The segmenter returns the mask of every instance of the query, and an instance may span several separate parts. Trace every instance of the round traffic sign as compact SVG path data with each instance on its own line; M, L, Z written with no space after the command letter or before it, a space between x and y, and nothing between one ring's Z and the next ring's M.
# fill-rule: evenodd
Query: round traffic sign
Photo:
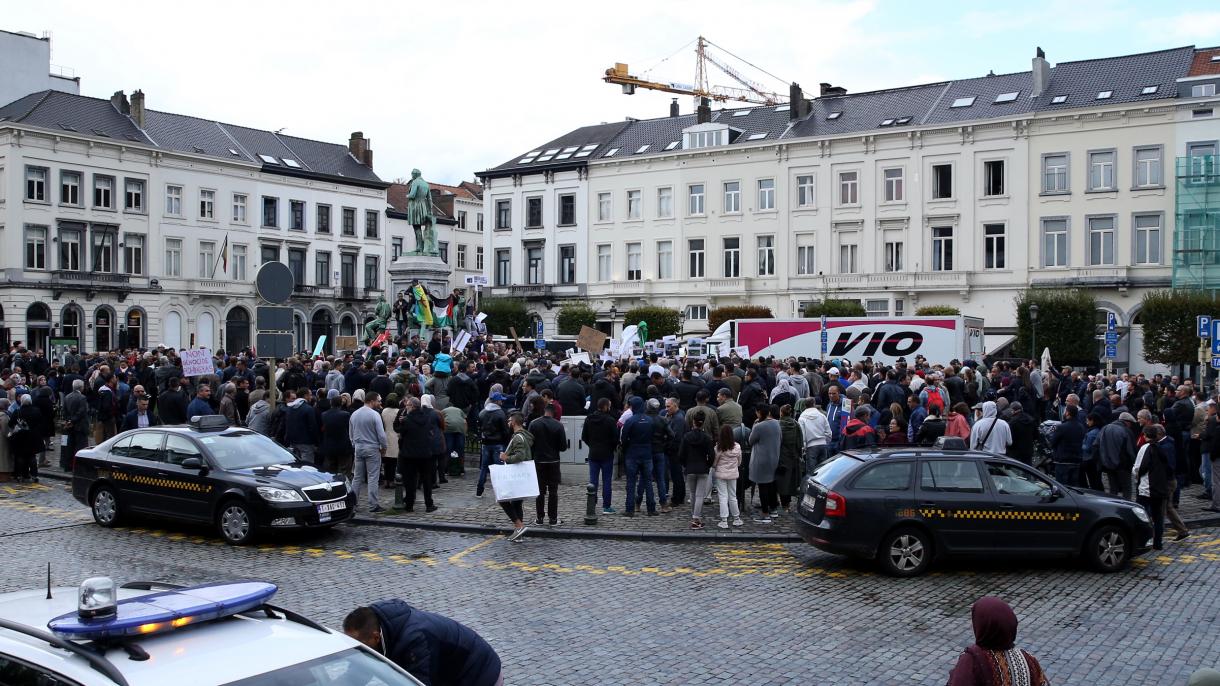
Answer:
M276 304L284 304L291 296L295 287L295 280L291 271L286 264L276 261L262 263L257 273L255 282L257 294L266 301Z

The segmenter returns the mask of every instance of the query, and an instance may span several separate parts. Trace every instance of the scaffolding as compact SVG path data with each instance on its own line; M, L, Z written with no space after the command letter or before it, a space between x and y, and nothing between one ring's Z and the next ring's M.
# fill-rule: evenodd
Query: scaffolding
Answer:
M1220 157L1208 155L1177 158L1175 168L1176 195L1172 285L1174 289L1220 291Z

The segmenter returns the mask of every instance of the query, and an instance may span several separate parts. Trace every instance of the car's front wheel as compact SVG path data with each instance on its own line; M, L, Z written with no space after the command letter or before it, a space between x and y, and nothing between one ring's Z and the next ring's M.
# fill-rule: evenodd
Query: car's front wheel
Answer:
M117 495L111 487L103 485L96 488L90 500L91 511L96 523L101 526L109 528L118 525L121 519L121 514Z
M1132 548L1131 537L1123 527L1112 524L1106 524L1096 529L1090 536L1085 549L1086 562L1096 571L1104 573L1110 573L1123 569L1130 561Z
M226 542L233 545L243 545L252 541L255 535L254 518L246 504L237 500L230 500L223 503L218 511L216 524L219 532Z
M933 551L930 537L924 531L914 528L901 528L892 532L883 539L879 550L878 559L883 570L888 574L899 577L911 577L920 575L926 570L932 561Z

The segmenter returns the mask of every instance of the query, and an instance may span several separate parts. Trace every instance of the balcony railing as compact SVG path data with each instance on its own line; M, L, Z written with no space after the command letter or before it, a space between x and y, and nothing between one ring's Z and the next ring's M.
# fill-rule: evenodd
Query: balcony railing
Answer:
M130 284L131 277L127 274L110 273L91 271L57 270L52 273L54 279L76 284L103 287L126 286Z

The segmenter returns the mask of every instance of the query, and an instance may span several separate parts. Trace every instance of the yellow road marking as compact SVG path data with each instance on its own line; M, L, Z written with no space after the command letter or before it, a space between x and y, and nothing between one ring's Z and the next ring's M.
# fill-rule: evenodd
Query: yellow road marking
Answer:
M470 567L469 563L463 562L463 558L503 537L497 536L495 537L490 537L479 543L469 547L462 551L448 558L449 563L459 567Z

